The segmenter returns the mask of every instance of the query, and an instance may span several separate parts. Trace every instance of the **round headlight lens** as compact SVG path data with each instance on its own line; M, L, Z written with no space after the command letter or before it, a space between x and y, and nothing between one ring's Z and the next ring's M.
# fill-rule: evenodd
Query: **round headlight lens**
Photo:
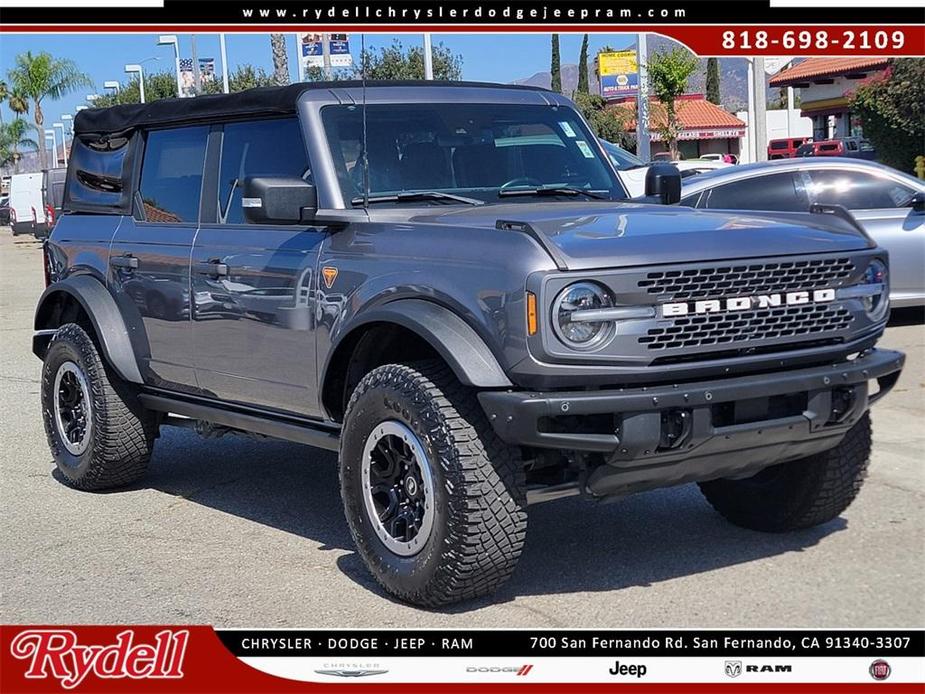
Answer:
M573 320L574 314L579 311L610 308L614 306L613 298L606 289L592 282L578 282L567 287L559 294L553 307L553 325L558 336L565 344L574 349L589 350L599 346L612 335L614 328L614 321Z
M884 317L888 309L889 305L888 271L884 262L875 259L868 265L864 275L863 284L881 288L879 291L863 297L862 301L868 316L874 320L878 320Z

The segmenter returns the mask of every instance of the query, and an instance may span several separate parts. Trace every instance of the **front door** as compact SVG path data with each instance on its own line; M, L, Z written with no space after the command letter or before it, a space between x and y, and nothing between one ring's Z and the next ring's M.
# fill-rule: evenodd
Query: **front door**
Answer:
M320 247L326 236L324 229L299 225L248 225L242 210L241 184L247 176L308 176L308 164L297 118L290 118L226 124L223 129L214 215L202 222L192 253L193 340L199 386L205 394L226 401L320 417L317 393L313 300Z
M146 383L172 389L188 390L195 386L190 311L190 253L198 225L203 170L209 127L197 126L147 132L139 186L134 205L134 216L123 219L113 239L110 250L109 286L124 317L135 334L136 341L147 345L139 356Z

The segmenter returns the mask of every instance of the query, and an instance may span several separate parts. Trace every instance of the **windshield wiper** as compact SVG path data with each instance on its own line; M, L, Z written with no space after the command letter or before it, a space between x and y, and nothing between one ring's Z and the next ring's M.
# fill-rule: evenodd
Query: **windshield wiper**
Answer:
M484 201L473 198L447 193L436 191L412 191L388 195L370 196L366 201L371 204L386 202L404 202L430 200L444 201L452 201L472 205L483 205ZM362 196L351 199L351 204L355 206L360 205L364 203L364 198Z
M574 196L583 195L590 198L603 200L610 199L609 196L601 193L576 187L566 186L542 186L544 187L499 190L498 197L519 196L569 195Z

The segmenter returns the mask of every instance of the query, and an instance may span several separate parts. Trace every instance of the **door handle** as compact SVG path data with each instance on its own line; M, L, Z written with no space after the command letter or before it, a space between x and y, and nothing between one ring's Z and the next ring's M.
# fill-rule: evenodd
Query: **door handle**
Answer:
M139 268L139 258L127 254L126 255L111 257L110 260L110 266L132 270Z
M206 262L197 263L195 267L197 274L209 276L214 278L228 276L228 268L227 264L221 263L217 258Z

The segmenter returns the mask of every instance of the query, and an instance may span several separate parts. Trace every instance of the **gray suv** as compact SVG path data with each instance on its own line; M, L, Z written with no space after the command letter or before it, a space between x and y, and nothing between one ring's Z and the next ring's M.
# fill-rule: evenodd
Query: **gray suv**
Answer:
M855 226L833 214L723 213L624 202L625 192L599 143L568 98L540 89L476 83L312 83L82 112L77 116L62 216L44 247L48 285L35 314L34 353L43 360L42 405L48 440L60 474L75 489L96 490L131 484L143 476L160 426L192 426L202 433L246 432L338 451L342 501L358 553L387 592L414 604L437 606L489 593L510 576L524 545L528 504L573 495L602 499L695 481L720 513L740 526L773 532L812 527L840 515L859 491L870 453L869 405L893 387L904 356L874 347L889 313L887 255ZM681 186L676 171L656 165L648 171L648 193L655 202L676 203Z

